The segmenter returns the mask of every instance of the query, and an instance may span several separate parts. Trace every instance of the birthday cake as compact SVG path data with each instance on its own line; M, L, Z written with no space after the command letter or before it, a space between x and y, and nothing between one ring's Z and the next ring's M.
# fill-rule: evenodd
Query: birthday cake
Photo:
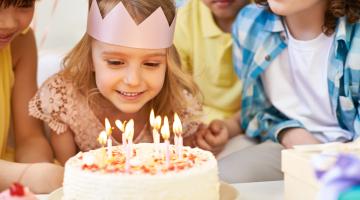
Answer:
M94 200L125 199L129 200L136 199L169 200L187 200L194 199L219 200L219 189L220 185L218 175L217 161L211 153L197 148L183 147L181 154L177 154L175 146L169 145L170 158L165 160L164 151L164 144L160 144L161 152L156 145L148 143L141 144L134 144L131 153L131 159L127 159L126 152L123 146L112 147L110 158L105 149L106 148L102 148L83 153L82 151L67 161L65 165L65 171L63 187L64 196L62 200Z

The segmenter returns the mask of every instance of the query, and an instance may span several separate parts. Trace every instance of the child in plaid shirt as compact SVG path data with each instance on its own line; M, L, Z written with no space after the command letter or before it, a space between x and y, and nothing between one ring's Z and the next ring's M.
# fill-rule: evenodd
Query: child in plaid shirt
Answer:
M262 152L256 151L259 145L238 152L221 161L220 168L222 177L230 181L243 178L242 175L247 172L246 177L250 174L255 174L259 177L270 174L280 174L280 153L281 147L290 148L295 145L321 143L338 141L347 142L356 139L360 133L359 99L360 83L360 27L359 18L360 0L347 1L323 0L294 0L290 1L262 0L257 0L256 3L264 6L254 5L247 6L240 12L233 28L235 69L243 82L242 105L240 120L241 128L248 136L262 141L271 140L277 143L266 142L274 146ZM251 152L252 161L256 156L257 160L248 162L245 158ZM267 158L275 157L271 159L262 159L264 155L257 154L267 152ZM273 179L281 178L276 175L268 178ZM238 174L233 172L232 168L237 170ZM242 161L237 164L234 160Z

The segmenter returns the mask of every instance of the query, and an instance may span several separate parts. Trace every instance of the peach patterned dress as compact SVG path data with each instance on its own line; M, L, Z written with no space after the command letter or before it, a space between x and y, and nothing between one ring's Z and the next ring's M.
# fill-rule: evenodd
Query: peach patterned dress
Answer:
M86 151L100 147L97 138L100 132L105 129L88 105L87 97L83 95L73 86L71 82L66 80L60 75L56 74L48 79L41 87L39 90L29 103L29 111L31 115L44 121L55 133L60 134L69 129L74 133L74 138L78 148L82 151ZM179 115L181 118L183 123L184 137L190 136L192 134L196 131L200 123L200 118L202 115L202 107L197 100L187 93L186 94L186 101L188 105ZM145 142L152 142L152 134L148 130L144 130L134 139L134 143ZM113 144L118 145L119 143L113 138Z

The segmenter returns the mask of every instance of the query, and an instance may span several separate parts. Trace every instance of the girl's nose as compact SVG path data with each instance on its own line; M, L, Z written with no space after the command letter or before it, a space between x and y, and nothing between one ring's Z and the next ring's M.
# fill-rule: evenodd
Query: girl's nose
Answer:
M141 81L141 77L140 72L141 74L139 67L131 66L130 66L127 71L127 73L124 78L124 83L128 85L133 86L139 85Z

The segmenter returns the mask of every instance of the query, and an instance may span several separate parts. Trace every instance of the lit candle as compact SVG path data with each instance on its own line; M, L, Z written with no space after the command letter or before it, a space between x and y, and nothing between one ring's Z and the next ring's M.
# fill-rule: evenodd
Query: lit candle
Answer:
M107 154L108 160L111 160L112 158L112 141L111 137L112 131L111 125L108 119L106 117L105 122L105 129L107 136Z
M105 129L108 137L112 134L112 130L111 125L108 119L109 118L105 118Z
M159 155L160 135L158 131L160 129L161 125L161 118L162 117L158 116L155 118L154 110L152 108L150 115L150 124L153 129L152 132L155 152L156 157L157 156Z
M107 141L107 154L108 160L111 160L112 158L112 141L110 137L109 137Z
M132 154L132 145L134 133L134 121L132 119L126 124L125 128L126 144L127 142L126 149L126 164L125 168L127 172L129 171L130 167L130 161Z
M125 151L126 144L127 144L126 140L125 131L125 121L123 124L120 120L116 120L115 123L115 124L122 134L122 144Z
M155 133L153 132L154 137L154 141L156 150L158 157L161 153L159 152L161 151L160 148L160 136L159 132L161 128L162 119L161 116L157 116L155 119L155 125L154 129Z
M106 145L107 139L107 133L105 131L101 131L101 132L98 137L98 142L101 144L102 148L101 147L102 151L101 149L102 153L102 159L105 163L106 157L106 152L104 146Z
M182 151L183 145L182 130L182 126L181 121L177 113L175 113L174 118L173 128L174 136L174 143L176 148L177 154L179 159L182 159Z
M155 116L154 111L155 110L151 109L150 116L150 123L151 127L154 127L155 125Z
M165 143L165 153L166 161L166 165L168 168L170 161L170 142L169 144L170 131L169 124L167 116L164 117L164 122L162 127L161 129L161 133Z

